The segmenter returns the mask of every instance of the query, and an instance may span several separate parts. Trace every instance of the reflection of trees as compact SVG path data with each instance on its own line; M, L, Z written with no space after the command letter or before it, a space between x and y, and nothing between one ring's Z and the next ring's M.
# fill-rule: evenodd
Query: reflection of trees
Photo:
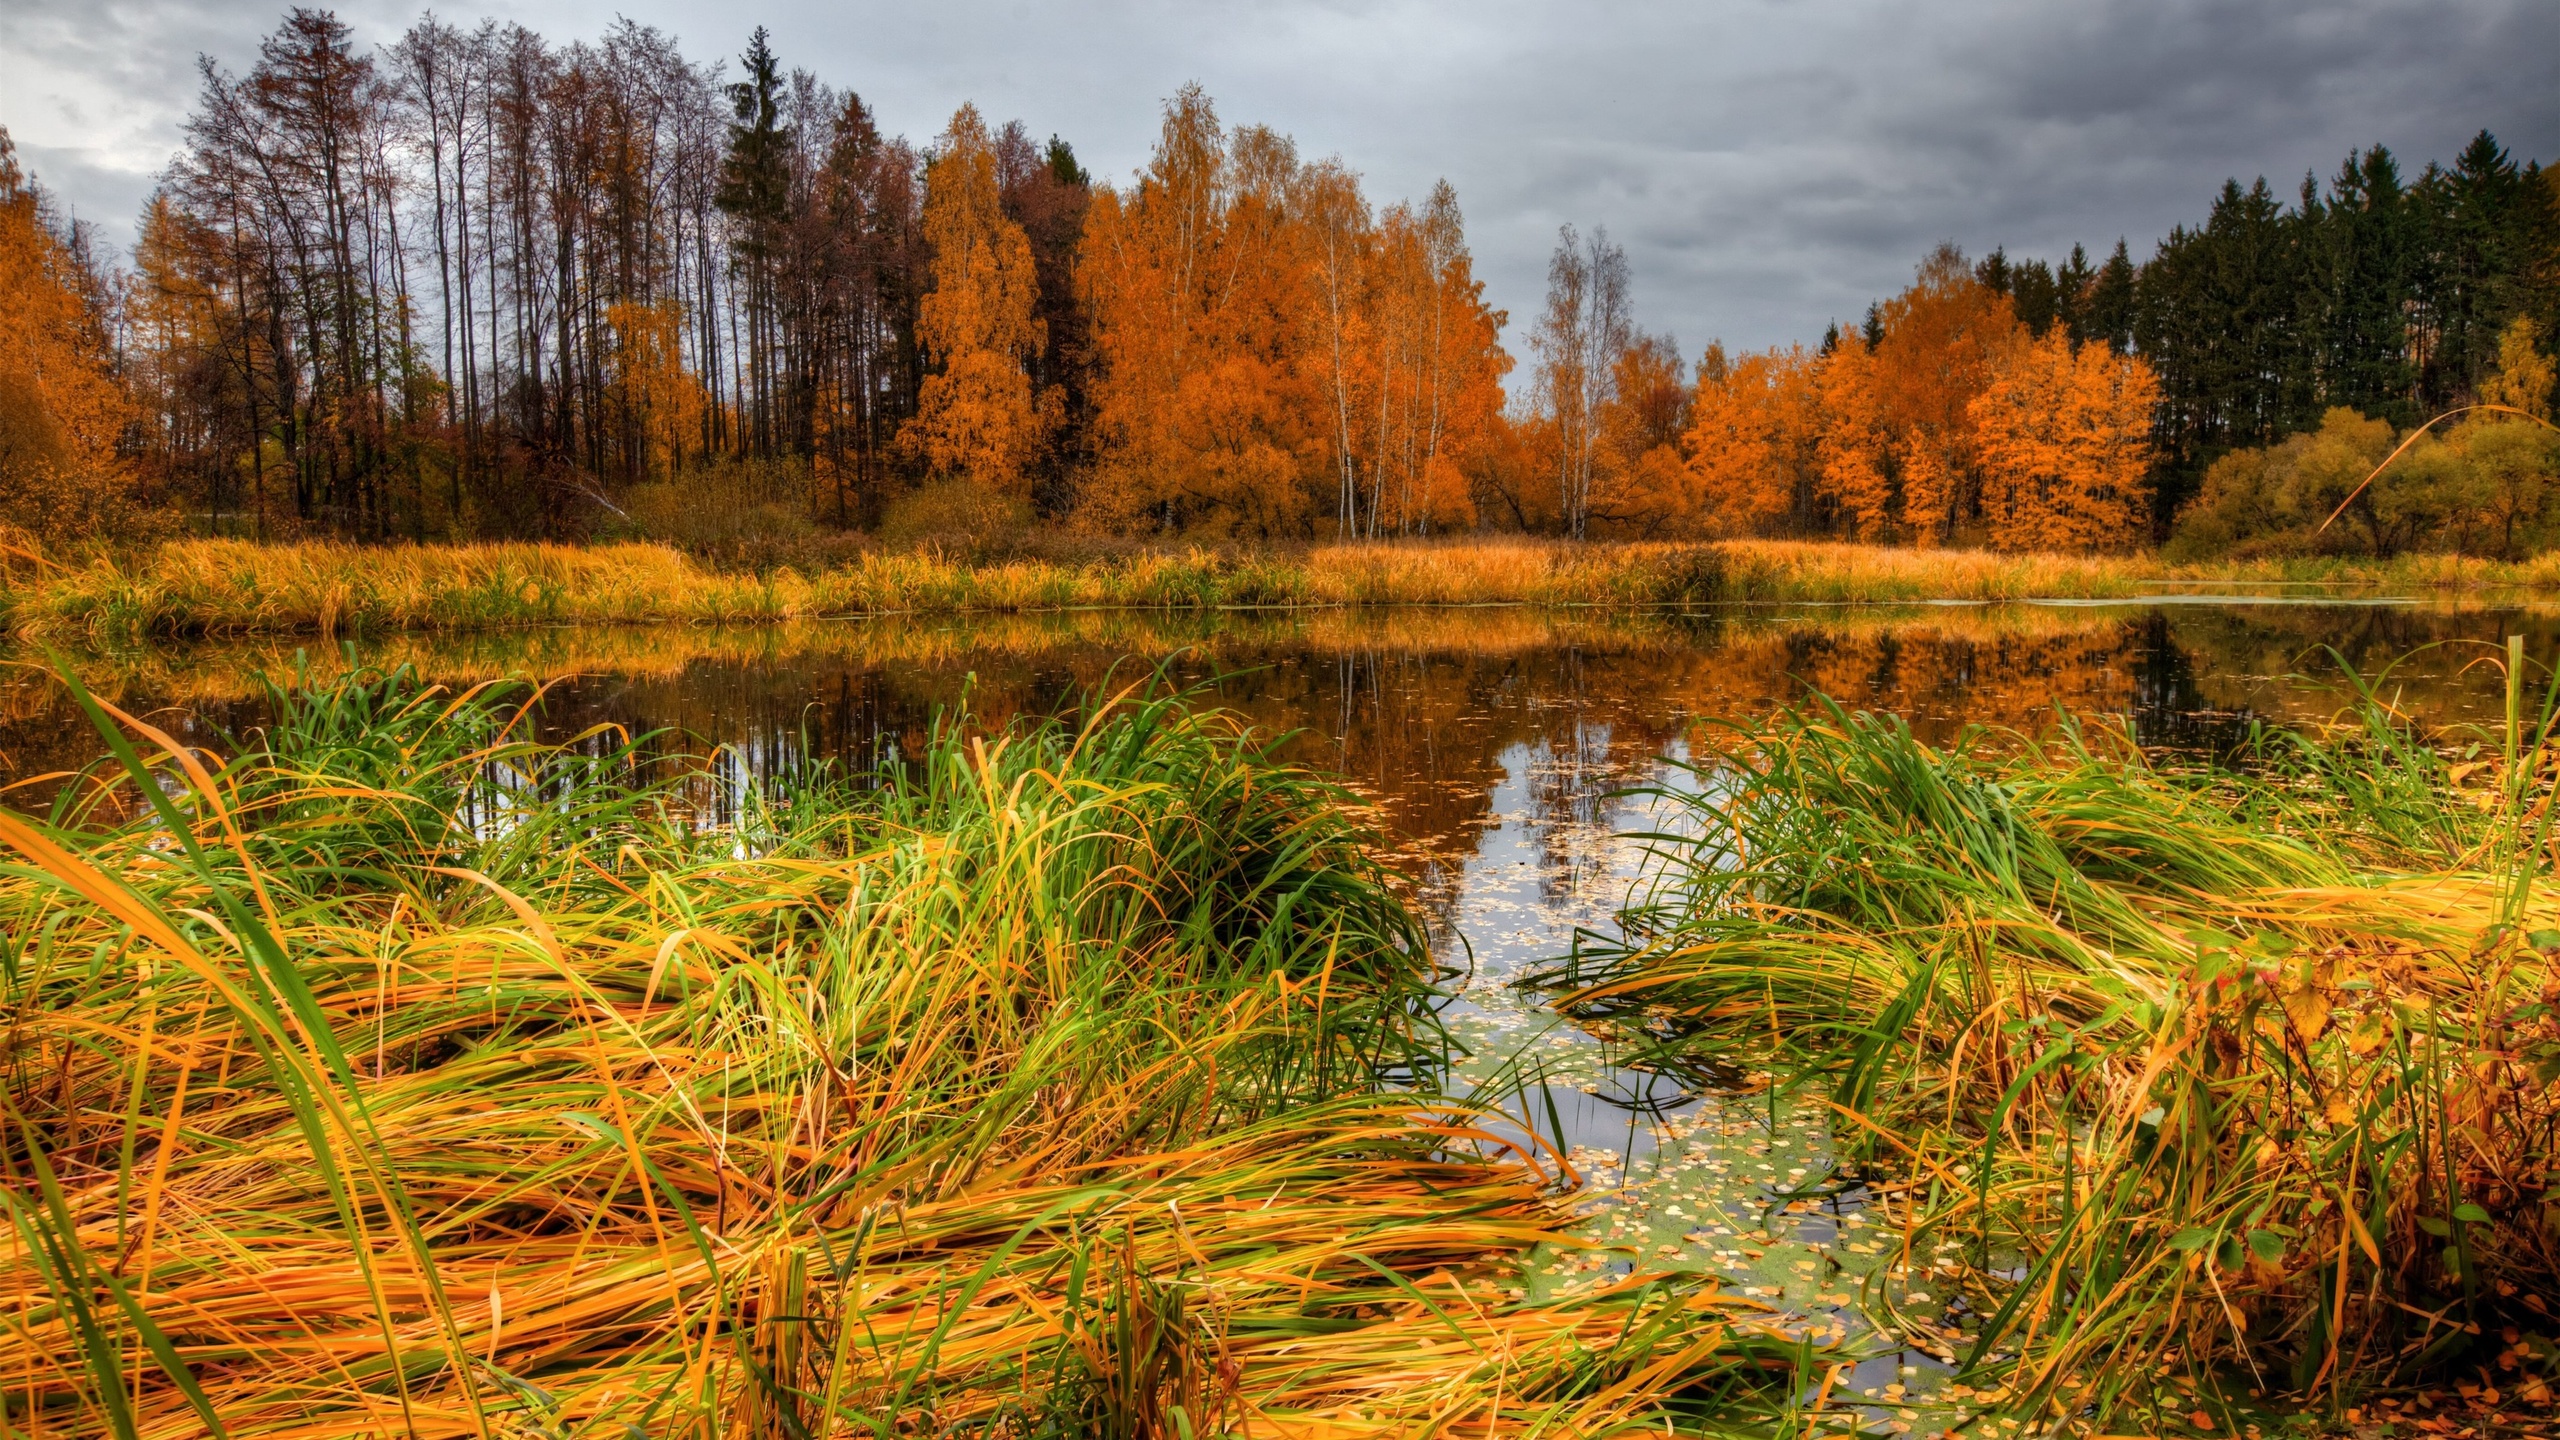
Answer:
M2528 653L2547 663L2560 653L2560 617L2543 608L2470 609L2364 606L2171 607L2163 611L2164 646L2192 656L2202 696L2218 709L2248 709L2295 719L2325 717L2342 703L2334 689L2307 689L2292 677L2304 677L2325 688L2341 678L2325 647L2333 647L2348 664L2368 677L2391 667L2387 692L2413 713L2440 721L2492 719L2502 707L2502 680L2477 662L2512 634L2526 635Z
M2141 714L2146 734L2176 740L2171 719L2202 707L2325 716L2335 701L2261 678L2307 669L2325 641L2367 667L2439 638L2495 639L2520 623L2512 613L2325 607L2003 607L1736 611L1708 620L1487 608L1293 612L1204 617L1116 612L931 622L903 617L748 628L604 628L438 637L401 635L365 644L360 657L458 683L514 673L558 678L543 716L554 735L602 722L675 733L669 748L736 746L723 763L732 776L769 775L815 754L861 763L920 750L934 713L967 705L983 726L1056 710L1100 685L1133 683L1161 658L1184 680L1217 679L1218 697L1273 733L1296 732L1283 748L1292 758L1337 771L1378 805L1407 871L1428 889L1472 848L1506 749L1519 743L1539 753L1535 804L1560 836L1596 823L1598 798L1694 718L1751 717L1823 692L1850 706L1894 710L1938 742L1971 721L2034 729L2059 705L2084 714ZM291 674L297 647L272 644L161 648L81 662L92 683L131 706L173 706L195 719L194 737L255 721L256 676ZM49 677L22 670L0 681L0 747L15 774L86 761L95 745ZM2458 710L2467 694L2495 697L2494 680L2457 673L2468 654L2443 649L2410 665L2403 699L2420 710ZM2544 655L2560 640L2560 618L2520 621ZM344 662L325 651L309 660L324 675Z
M1667 737L1650 726L1622 727L1604 720L1580 718L1569 726L1554 727L1545 737L1528 774L1532 843L1540 858L1540 886L1547 900L1588 893L1610 867L1612 820L1607 796L1614 790L1646 778L1647 763L1660 753Z

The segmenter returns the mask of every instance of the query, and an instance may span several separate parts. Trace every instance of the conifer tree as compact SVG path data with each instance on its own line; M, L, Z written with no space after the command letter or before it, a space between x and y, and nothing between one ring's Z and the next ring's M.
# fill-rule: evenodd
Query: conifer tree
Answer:
M2067 260L2055 269L2056 307L2055 319L2075 341L2085 342L2091 339L2090 320L2097 274L2090 266L2084 247L2075 242Z
M715 202L737 227L736 256L744 291L746 331L742 363L748 445L754 454L771 456L782 446L781 303L784 227L790 216L791 154L794 138L782 119L783 79L765 27L757 26L741 59L745 77L727 88L733 114Z
M2080 338L2101 341L2120 354L2133 348L2137 304L2137 272L2130 259L2125 241L2120 238L2090 285L2087 309Z
M2408 304L2416 289L2412 282L2417 256L2408 196L2390 151L2378 146L2347 158L2323 202L2306 179L2304 201L2293 220L2303 239L2305 279L2301 322L2308 348L2309 374L2295 378L2287 410L2260 434L2268 438L2305 417L2313 397L2323 406L2343 405L2402 424L2415 423L2415 374L2409 363Z

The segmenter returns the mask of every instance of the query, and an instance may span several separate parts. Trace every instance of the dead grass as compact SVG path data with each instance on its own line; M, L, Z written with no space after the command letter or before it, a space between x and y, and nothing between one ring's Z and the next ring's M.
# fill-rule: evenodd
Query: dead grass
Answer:
M971 565L928 552L865 551L811 575L785 566L761 574L711 569L672 547L635 543L577 546L522 544L369 548L322 542L263 546L241 541L180 540L130 554L16 563L0 576L7 627L23 638L124 641L145 637L487 630L542 625L757 623L867 614L1012 614L1095 608L1157 610L1494 605L1644 609L1735 602L1865 603L2131 599L2221 585L2359 591L2380 587L2438 595L2560 587L2560 556L2515 563L2423 555L2384 562L2300 561L2169 567L2146 555L2011 554L1782 541L1585 545L1519 537L1423 543L1371 543L1257 551L1153 549L1077 560L1013 559Z
M265 749L226 758L159 748L130 720L113 729L122 767L41 822L0 809L0 979L12 1022L1 1036L0 1431L55 1436L802 1436L1557 1435L1663 1429L1662 1397L1789 1363L1749 1300L1644 1283L1564 1305L1516 1300L1518 1253L1567 1221L1554 1164L1478 1144L1477 1114L1433 1097L1428 951L1330 784L1272 761L1234 721L1160 694L1093 706L1086 726L939 738L902 784L818 773L763 793L734 826L699 828L632 776L627 752L528 745L515 707L367 673L281 698Z

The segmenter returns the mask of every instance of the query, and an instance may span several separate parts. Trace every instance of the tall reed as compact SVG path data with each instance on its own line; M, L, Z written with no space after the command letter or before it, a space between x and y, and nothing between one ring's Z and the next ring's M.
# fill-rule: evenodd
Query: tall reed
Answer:
M2560 973L2560 925L2548 876L2555 752L2509 651L2515 683L2504 733L2428 746L2365 693L2332 732L2264 734L2231 768L2163 768L2118 733L2064 724L2038 741L1981 732L1945 751L1918 742L1898 719L1823 706L1738 731L1669 804L1692 813L1655 842L1663 865L1622 946L1589 945L1544 976L1570 1012L1627 1030L1668 1063L1774 1037L1836 1106L1843 1143L1905 1221L1900 1280L1872 1296L1930 1349L2006 1378L2009 1407L2159 1428L2171 1380L2341 1407L2375 1385L2485 1366L2532 1399L2553 1386L2510 1327L2549 1334L2560 1303ZM1903 1302L1917 1288L1955 1305Z
M1329 783L1277 763L1236 721L1144 687L1096 698L1082 721L978 735L957 724L880 776L818 771L764 792L734 826L699 825L611 731L557 747L528 740L522 694L433 692L398 671L280 693L275 725L220 758L84 698L114 756L38 819L0 812L4 1114L0 1417L12 1435L828 1435L1585 1434L1664 1424L1666 1397L1788 1372L1749 1304L1708 1291L1636 1284L1571 1305L1514 1301L1516 1255L1566 1218L1539 1158L1501 1150L1427 1083L1442 1059L1424 939Z
M583 546L527 543L378 547L322 542L175 541L132 552L54 558L0 548L0 625L22 638L125 642L145 637L498 629L567 624L759 623L863 614L1021 613L1091 608L1192 611L1240 608L1514 604L1564 607L1677 608L1724 602L1881 603L2126 599L2239 585L2303 590L2440 594L2542 591L2560 583L2560 554L2512 563L2443 556L2167 564L2145 554L2006 553L1779 540L1583 544L1521 537L1485 537L1432 542L1330 544L1250 550L1192 547L1134 550L1086 558L964 558L926 551L847 550L810 566L750 572L712 568L674 548L634 542Z
M1785 543L1579 545L1525 538L1438 543L1325 545L1263 552L1192 548L1138 551L1089 560L1001 559L976 563L925 552L869 552L807 575L787 567L762 574L713 571L672 548L642 544L579 546L520 544L367 548L328 543L171 542L148 551L0 571L8 628L21 635L110 641L148 636L498 629L526 625L777 621L853 614L1019 612L1098 607L1170 610L1377 605L1521 604L1622 607L1683 606L1727 600L1848 601L2123 597L2142 593L2147 563L2123 557L1992 554Z

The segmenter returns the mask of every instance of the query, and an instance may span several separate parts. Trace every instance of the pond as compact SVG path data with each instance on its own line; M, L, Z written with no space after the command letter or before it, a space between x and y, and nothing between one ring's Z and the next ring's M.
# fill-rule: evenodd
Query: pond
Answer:
M212 745L259 719L259 676L402 662L451 685L518 675L548 681L539 722L555 738L613 725L705 759L693 782L715 814L750 780L820 756L858 763L917 751L938 715L992 727L1151 678L1157 666L1279 736L1292 757L1339 774L1374 810L1392 865L1425 913L1454 995L1443 1017L1467 1054L1454 1079L1502 1095L1515 1135L1544 1137L1582 1176L1580 1241L1533 1253L1521 1289L1563 1295L1640 1272L1705 1271L1769 1307L1808 1342L1841 1346L1834 1399L1856 1395L1861 1418L1889 1430L1940 1430L1963 1397L1940 1388L1951 1350L1928 1326L1930 1256L1894 1269L1899 1239L1870 1218L1855 1177L1835 1177L1826 1113L1815 1095L1784 1095L1744 1068L1711 1093L1620 1064L1601 1041L1561 1021L1510 983L1611 920L1643 869L1647 800L1629 788L1687 782L1678 762L1712 749L1718 727L1827 694L1848 707L1891 710L1936 742L1977 724L2033 730L2063 711L2129 723L2143 743L2187 751L2228 745L2254 724L2316 723L2345 705L2341 661L2411 714L2436 723L2488 722L2502 713L2501 679L2479 662L2513 633L2544 657L2560 646L2560 610L2181 597L2149 604L1755 608L1680 615L1566 614L1507 608L1168 615L1118 612L970 619L894 617L756 628L558 630L361 640L341 652L317 642L201 643L82 657L91 685L186 740ZM42 668L23 666L0 687L0 769L19 782L93 760L96 743ZM1865 1317L1885 1286L1918 1327L1883 1336ZM36 782L11 793L31 804L48 788Z

